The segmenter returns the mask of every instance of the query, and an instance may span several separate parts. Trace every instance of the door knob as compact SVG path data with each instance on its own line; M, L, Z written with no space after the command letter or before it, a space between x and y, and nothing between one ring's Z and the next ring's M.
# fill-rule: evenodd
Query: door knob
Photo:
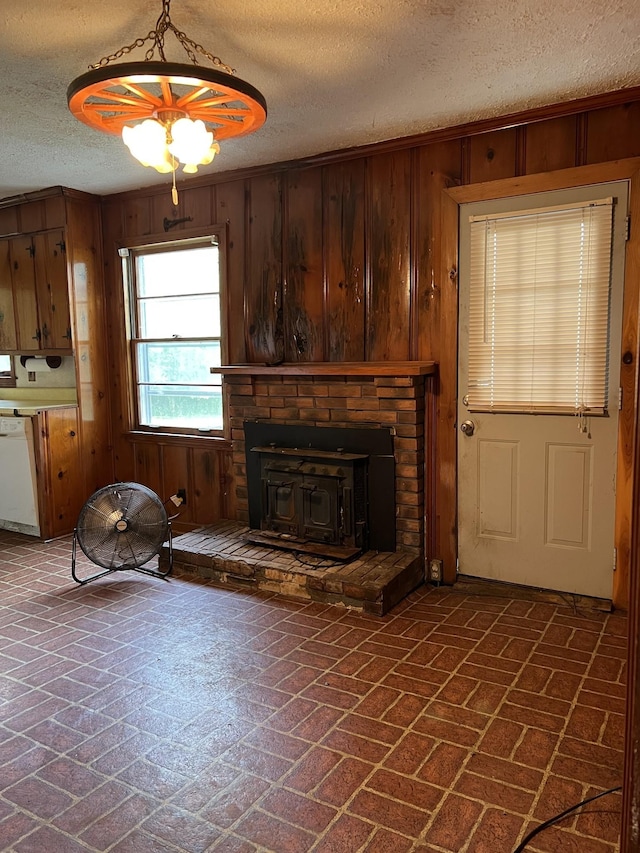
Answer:
M473 421L469 420L465 420L460 426L460 430L465 436L469 437L473 435L475 429L475 425Z

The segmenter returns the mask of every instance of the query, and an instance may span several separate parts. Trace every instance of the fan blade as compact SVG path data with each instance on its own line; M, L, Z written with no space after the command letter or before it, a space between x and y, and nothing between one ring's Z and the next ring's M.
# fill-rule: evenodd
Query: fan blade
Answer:
M133 567L137 567L147 562L156 554L160 546L154 542L150 542L137 534L135 531L129 530L121 536L121 553L125 547L131 555L129 560L126 560L126 565Z
M109 515L122 509L121 502L117 494L112 491L107 491L98 496L96 500L91 500L89 504L95 510Z
M127 497L125 512L126 517L130 518L137 515L147 507L152 507L158 505L164 509L158 498L154 493L150 493L131 490Z
M108 511L92 505L87 505L80 518L77 527L84 529L91 529L100 526L106 529L111 529L120 517L120 511L116 509L112 509Z

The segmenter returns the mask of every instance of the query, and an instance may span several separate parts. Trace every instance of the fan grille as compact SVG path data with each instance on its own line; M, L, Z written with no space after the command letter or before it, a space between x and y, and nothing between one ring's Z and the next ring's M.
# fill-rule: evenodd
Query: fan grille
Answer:
M106 569L132 569L142 566L158 553L168 536L168 518L163 504L153 491L141 484L128 482L113 484L97 491L90 497L81 510L76 529L77 540L84 554L94 563Z

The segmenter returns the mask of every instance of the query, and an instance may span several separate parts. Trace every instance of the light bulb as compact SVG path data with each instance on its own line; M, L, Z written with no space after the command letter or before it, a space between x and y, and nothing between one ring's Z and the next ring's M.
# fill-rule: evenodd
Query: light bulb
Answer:
M197 165L208 165L214 158L215 154L219 153L221 147L215 141L205 154L204 153L198 163L188 163L183 166L183 172L190 174L197 173Z
M133 127L123 126L122 139L130 150L132 155L144 165L154 167L159 173L167 173L173 171L173 166L167 150L167 136L165 128L158 122L152 119L148 119Z
M193 173L197 171L197 166L201 164L207 164L211 162L215 153L219 149L213 138L213 133L207 130L203 122L199 119L195 121L187 118L180 118L171 127L171 134L172 140L169 144L169 150L184 166L184 172Z

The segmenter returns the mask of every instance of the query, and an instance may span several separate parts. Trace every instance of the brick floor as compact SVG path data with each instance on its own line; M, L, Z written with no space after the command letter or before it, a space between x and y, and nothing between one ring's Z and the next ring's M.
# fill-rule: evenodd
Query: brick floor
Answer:
M188 575L162 580L128 571L79 587L71 580L69 539L47 544L0 530L0 835L2 850L23 853L110 851L114 853L257 853L510 853L529 829L585 797L620 784L622 763L626 625L623 615L573 610L571 606L421 587L384 617L367 616L339 606L293 601L266 593L228 590ZM536 837L526 850L541 853L610 853L617 850L620 796L613 793Z

